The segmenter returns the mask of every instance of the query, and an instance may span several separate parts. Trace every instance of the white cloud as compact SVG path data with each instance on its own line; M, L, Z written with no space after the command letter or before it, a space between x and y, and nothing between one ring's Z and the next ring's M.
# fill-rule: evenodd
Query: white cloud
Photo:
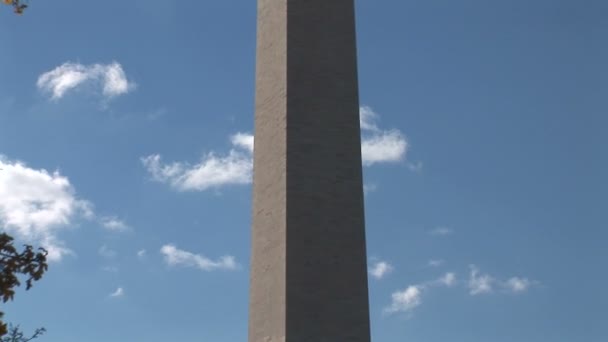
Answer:
M526 292L532 284L532 283L533 282L526 278L512 277L504 284L507 289L514 293L519 293Z
M439 283L448 287L451 287L455 285L456 281L456 277L455 273L451 272L448 272L442 277L438 280Z
M33 169L18 161L11 161L0 155L0 207L0 226L17 238L33 244L39 244L48 250L48 260L53 261L58 261L64 256L72 253L58 237L60 232L71 228L75 220L79 218L93 218L92 205L88 202L77 198L73 187L68 178L62 175L57 171L51 173L43 169Z
M67 62L50 71L44 73L39 76L37 83L38 88L42 91L50 93L52 99L57 100L63 97L68 91L73 90L88 83L100 84L102 93L105 97L110 98L127 93L135 88L135 84L128 80L122 67L119 63L85 65L77 63Z
M212 152L205 155L199 163L192 165L186 162L180 162L164 163L160 154L154 154L141 158L141 162L155 181L168 184L178 191L202 191L227 185L242 184L248 184L252 182L254 136L248 133L239 132L230 137L232 147L226 155L219 155ZM394 162L404 160L407 151L408 143L404 135L399 130L380 130L375 123L377 114L368 107L361 107L361 120L362 130L366 133L362 138L362 160L364 167L379 163ZM375 189L374 184L365 188L366 193ZM418 166L413 166L414 170Z
M444 260L440 259L432 259L427 262L428 266L433 267L437 267L441 266L444 262Z
M143 250L139 250L137 253L138 258L143 259L146 257L146 253L147 253L145 249L141 249Z
M368 137L364 137L362 140L362 161L364 166L370 166L377 163L402 161L405 157L408 145L406 140L402 133L396 130L390 130Z
M404 160L409 146L407 139L400 131L395 129L389 130L383 130L379 128L376 122L380 116L370 107L363 105L360 109L360 125L362 133L362 161L364 166L370 166L377 163L396 162Z
M421 305L422 301L422 288L419 286L414 285L408 286L405 290L392 293L392 301L390 305L384 309L385 314L386 313L408 312Z
M108 97L112 97L127 93L136 86L127 80L126 75L121 65L116 62L113 63L105 66L101 66L102 70L103 80L103 94Z
M487 274L480 274L478 268L474 265L470 265L470 276L468 284L469 292L471 295L475 295L480 294L489 293L493 291L494 278Z
M474 265L470 265L470 276L468 284L469 292L471 295L484 294L494 292L494 288L499 288L507 292L518 294L528 291L531 286L538 284L538 282L522 277L510 277L507 281L503 281L487 274L481 274L478 268Z
M474 265L470 265L471 273L468 285L471 295L473 295L493 292L495 287L497 287L507 292L517 294L527 292L530 288L530 287L538 284L540 282L521 277L510 277L507 281L503 281L487 274L481 275L478 268Z
M454 230L450 228L446 227L439 227L430 231L430 234L434 236L445 236L452 235L454 232Z
M99 255L100 255L105 258L112 258L116 257L117 253L116 251L111 249L107 246L105 244L101 246L98 251Z
M123 221L115 217L102 217L101 219L101 223L104 228L110 231L119 232L124 232L130 230L130 227Z
M160 155L151 155L140 159L142 163L151 175L153 180L164 183L168 183L174 188L180 191L192 191L196 190L201 191L222 186L236 184L246 184L251 182L253 164L250 151L242 151L243 148L247 149L247 138L238 134L232 137L234 147L226 156L217 156L213 153L208 153L197 165L190 165L186 163L175 162L171 164L163 164Z
M244 148L250 152L251 153L253 153L254 147L254 136L248 133L241 133L240 132L231 136L231 141L234 146L236 146Z
M360 106L360 127L362 131L380 132L380 130L375 122L378 120L378 115L371 107L367 106Z
M238 266L233 256L225 256L216 261L210 259L203 256L179 249L175 246L171 244L167 244L162 247L160 251L163 255L166 263L170 266L174 266L193 267L198 268L204 271L223 270L234 270L238 268Z
M386 262L382 261L378 261L371 267L369 271L370 275L375 278L377 279L381 279L393 271L393 266Z
M537 283L526 278L516 277L511 277L507 282L502 282L487 274L481 274L479 269L474 265L470 265L470 276L468 282L459 282L455 272L447 272L442 276L434 280L412 285L401 291L397 291L392 294L391 304L387 306L383 309L384 313L391 314L400 312L411 314L414 309L422 304L422 297L437 288L453 288L460 284L465 285L471 296L490 293L494 291L494 286L501 287L512 293L521 293L527 291L529 287ZM463 288L459 285L458 288Z
M390 314L400 312L411 313L412 310L422 304L422 297L423 293L427 293L432 289L438 287L453 287L456 283L456 274L452 272L449 272L434 281L429 281L414 285L408 286L405 290L397 291L392 294L392 300L390 305L384 308L384 313Z
M118 287L114 292L109 295L109 297L115 298L119 297L123 297L125 293L124 294L124 289L122 287Z

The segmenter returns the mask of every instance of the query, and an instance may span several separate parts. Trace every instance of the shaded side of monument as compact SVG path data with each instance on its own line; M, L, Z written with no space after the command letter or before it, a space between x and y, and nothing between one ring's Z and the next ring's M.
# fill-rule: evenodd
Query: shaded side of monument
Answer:
M368 289L361 156L354 0L258 0L255 131L249 342L370 342Z

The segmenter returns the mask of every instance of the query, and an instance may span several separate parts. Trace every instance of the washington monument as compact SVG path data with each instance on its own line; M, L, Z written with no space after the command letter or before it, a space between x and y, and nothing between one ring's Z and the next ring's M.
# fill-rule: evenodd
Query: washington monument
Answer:
M258 0L254 167L253 190L252 247L249 331L249 342L370 342L370 334L360 132L354 0Z

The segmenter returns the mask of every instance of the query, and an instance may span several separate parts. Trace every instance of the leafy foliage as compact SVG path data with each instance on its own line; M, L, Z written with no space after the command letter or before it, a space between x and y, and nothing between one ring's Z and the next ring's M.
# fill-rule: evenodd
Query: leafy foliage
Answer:
M18 276L23 275L27 276L26 283L26 291L32 287L34 281L39 281L48 267L46 258L47 252L44 248L39 248L37 253L31 245L25 245L23 252L19 253L13 245L13 238L5 233L0 233L0 297L4 303L13 299L15 292L15 288L22 285ZM8 333L7 325L2 320L3 314L0 310L0 338ZM7 340L10 341L22 341L20 340ZM0 342L5 342L3 338Z

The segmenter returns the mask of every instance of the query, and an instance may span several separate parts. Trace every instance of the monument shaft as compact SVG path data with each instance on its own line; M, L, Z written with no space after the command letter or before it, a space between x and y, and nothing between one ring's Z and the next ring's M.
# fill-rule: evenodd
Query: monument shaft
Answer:
M252 245L249 335L249 342L369 342L370 335L359 113L354 0L258 0L258 13Z

